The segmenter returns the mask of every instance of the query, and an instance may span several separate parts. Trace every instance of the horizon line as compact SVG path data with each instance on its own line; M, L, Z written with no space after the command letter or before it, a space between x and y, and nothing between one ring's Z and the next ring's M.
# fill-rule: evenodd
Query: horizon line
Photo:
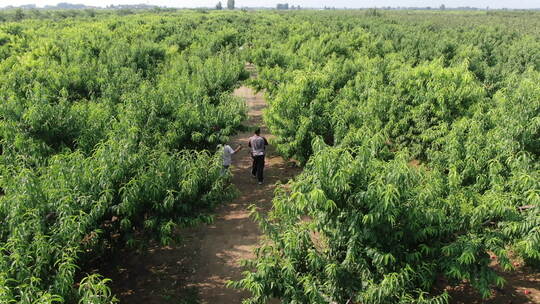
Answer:
M392 9L398 9L405 10L409 9L414 10L483 10L540 10L540 7L521 8L509 7L496 8L486 7L468 6L446 7L442 8L439 6L381 6L351 7L343 6L339 7L333 6L309 6L291 5L300 7L300 9L343 9L348 10L379 9L387 10ZM43 9L54 8L61 4L75 5L77 6L81 5L86 8L107 9L113 7L145 6L149 7L171 9L215 9L215 6L163 6L152 4L143 3L123 4L111 4L104 6L87 5L82 3L60 2L54 5L47 5L39 6L34 3L15 6L16 5L9 5L0 7L0 9L10 9L14 8L29 9ZM276 6L241 6L234 9L276 9ZM280 10L297 10L299 9L282 9ZM225 8L222 10L231 10Z

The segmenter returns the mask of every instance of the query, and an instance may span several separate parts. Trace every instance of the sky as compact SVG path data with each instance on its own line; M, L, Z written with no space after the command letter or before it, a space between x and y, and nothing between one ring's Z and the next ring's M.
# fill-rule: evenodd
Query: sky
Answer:
M277 3L289 3L289 5L299 5L305 7L317 7L332 6L338 8L346 7L351 8L380 7L387 6L398 7L396 6L409 7L439 7L442 3L447 7L455 7L468 6L482 8L488 7L493 8L516 8L520 9L531 8L540 8L540 0L433 0L236 0L236 7L248 6L251 7L275 7ZM27 4L35 4L41 7L47 5L54 5L60 2L79 3L96 6L106 6L112 4L149 4L161 6L176 7L213 7L220 0L113 0L0 0L0 7L11 5L16 6ZM222 3L226 3L226 0L221 0Z

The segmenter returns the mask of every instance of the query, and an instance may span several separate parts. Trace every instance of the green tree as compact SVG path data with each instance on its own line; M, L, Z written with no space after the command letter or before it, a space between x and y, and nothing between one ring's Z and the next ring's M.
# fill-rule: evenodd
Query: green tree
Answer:
M232 10L233 9L235 8L235 1L233 0L228 0L227 3L227 8Z
M85 9L84 11L87 16L92 18L96 16L96 11L93 9Z
M221 1L217 3L216 6L216 10L222 10L222 5Z
M22 21L20 20L24 19L25 15L22 9L21 8L17 8L15 11L14 20L17 21Z

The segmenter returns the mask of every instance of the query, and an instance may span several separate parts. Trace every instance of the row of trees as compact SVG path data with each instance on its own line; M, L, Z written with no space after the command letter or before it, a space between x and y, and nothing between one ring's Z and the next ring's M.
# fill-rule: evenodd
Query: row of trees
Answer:
M0 199L0 303L110 303L114 301L103 277L85 272L85 265L119 247L134 246L142 239L153 238L166 245L172 241L178 228L212 220L208 214L213 206L231 198L235 191L221 172L220 154L213 154L218 144L225 142L244 120L246 108L243 100L232 97L230 92L240 80L245 79L244 61L238 53L238 47L244 43L240 29L246 20L223 15L209 17L199 12L187 12L177 15L142 14L121 17L102 14L94 19L80 18L67 21L35 20L0 25L0 145L0 184L3 194Z
M61 20L69 18L79 18L83 17L88 18L95 18L96 16L103 17L107 15L120 16L135 14L153 12L151 13L159 14L168 13L176 10L177 9L163 8L156 7L151 9L147 9L127 8L131 6L126 6L122 8L118 7L111 9L106 10L89 8L83 9L23 9L19 8L13 9L0 10L0 22L18 22L27 19L33 19L44 20L46 19Z
M540 262L540 115L540 34L533 29L538 23L538 14L521 13L518 21L514 16L458 14L421 14L346 12L304 12L291 15L270 16L273 28L254 40L249 56L259 68L259 77L252 85L266 91L269 103L265 119L276 138L274 142L281 153L305 164L305 170L288 188L277 193L268 218L254 213L267 237L242 280L231 285L249 290L253 296L245 303L264 303L275 296L285 303L448 303L449 295L434 285L443 278L452 285L468 281L486 298L491 296L493 287L504 285L504 280L489 265L495 256L503 272L514 269L511 258L523 260L530 267Z

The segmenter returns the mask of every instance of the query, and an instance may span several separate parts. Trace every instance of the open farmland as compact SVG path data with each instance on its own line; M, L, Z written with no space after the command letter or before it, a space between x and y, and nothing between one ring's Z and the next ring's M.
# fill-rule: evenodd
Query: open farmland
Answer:
M222 174L219 145L230 141L234 134L253 127L245 101L231 93L242 83L264 93L267 105L262 118L272 136L272 152L299 163L304 171L285 186L257 188L256 199L273 197L271 210L253 214L261 229L260 245L240 279L238 267L227 286L247 291L246 303L264 303L273 298L286 303L449 303L461 297L455 288L466 284L478 298L493 299L517 269L537 278L540 260L540 12L375 11L143 11L134 15L105 11L62 11L16 18L11 12L0 12L0 189L0 303L110 303L116 300L108 278L89 269L117 252L133 251L151 241L173 246L183 242L176 237L195 227L201 240L214 208L238 198L245 214L252 185L236 176L249 173L233 168L232 174ZM258 76L249 80L244 63L254 63ZM231 228L230 242L242 239L242 232ZM524 301L540 301L538 294L525 294ZM540 291L540 282L531 282L529 291Z

